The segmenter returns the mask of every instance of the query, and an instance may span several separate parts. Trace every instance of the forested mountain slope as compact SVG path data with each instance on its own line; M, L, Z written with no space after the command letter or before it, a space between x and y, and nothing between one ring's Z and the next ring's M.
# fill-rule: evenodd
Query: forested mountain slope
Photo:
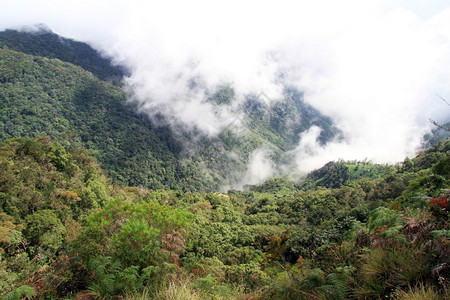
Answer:
M299 143L300 133L316 125L322 129L319 139L323 144L335 137L339 132L328 118L304 102L301 93L287 86L282 101L274 101L269 105L258 95L248 95L244 104L239 107L236 116L243 125L237 130L232 126L227 127L216 137L208 137L200 132L178 125L176 136L171 125L164 121L164 115L158 115L158 126L145 114L139 113L136 106L129 101L117 82L109 83L101 79L110 80L124 75L122 68L113 66L88 45L62 38L48 31L22 32L8 30L0 33L0 141L13 137L27 137L47 136L58 138L61 142L85 149L99 161L106 172L114 180L126 185L139 186L156 189L164 187L188 191L205 190L216 190L224 186L233 187L240 184L252 154L259 149L266 151L275 164L282 165L286 158L285 154ZM205 100L220 105L228 105L233 102L235 96L232 87L220 87Z
M124 94L119 87L103 81L77 66L59 60L29 55L6 49L0 49L0 141L13 137L27 136L31 137L46 136L56 137L75 147L83 147L96 157L112 178L128 185L141 185L153 188L164 187L194 189L202 187L203 182L192 173L196 168L180 162L178 155L182 147L173 137L168 127L153 127L145 115L137 114L133 107L126 103Z
M101 80L110 81L120 84L122 78L126 73L125 69L120 66L116 66L112 65L111 60L103 57L95 50L85 43L80 42L64 38L54 33L44 25L40 25L32 31L27 31L7 30L0 32L0 48L4 48L28 54L49 58L56 58L62 61L71 63L80 67L90 72Z

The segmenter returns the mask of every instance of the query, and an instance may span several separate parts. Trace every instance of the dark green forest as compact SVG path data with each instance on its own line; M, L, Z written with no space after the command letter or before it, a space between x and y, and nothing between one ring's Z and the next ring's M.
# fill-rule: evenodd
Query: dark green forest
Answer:
M127 72L125 68L113 65L111 60L103 57L95 50L85 43L80 42L65 38L54 33L44 25L40 24L34 31L27 31L7 30L0 32L0 47L24 53L53 59L53 58L76 65L90 72L97 77L102 80L115 83L120 84L121 79Z
M301 93L286 86L285 100L268 107L250 94L243 107L246 130L239 135L228 127L215 139L190 131L177 132L166 122L157 123L129 102L114 74L123 76L122 69L111 65L93 50L76 42L59 38L51 32L29 33L6 31L0 34L0 299L386 299L449 299L450 231L448 217L448 199L450 192L450 141L436 133L427 138L428 148L398 164L392 165L375 164L369 161L332 161L295 182L281 176L243 190L219 191L219 187L237 180L234 174L243 171L253 150L269 144L274 161L281 164L289 151L298 143L299 134L314 125L322 128L321 143L341 135L330 120L303 102ZM234 99L233 89L223 85L206 100L228 106ZM195 140L198 151L187 153L185 147L189 140ZM238 153L238 159L230 160L227 151Z

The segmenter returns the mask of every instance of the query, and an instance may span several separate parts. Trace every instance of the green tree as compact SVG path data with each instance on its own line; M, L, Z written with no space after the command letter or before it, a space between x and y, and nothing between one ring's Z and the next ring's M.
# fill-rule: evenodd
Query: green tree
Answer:
M66 230L60 219L55 214L52 210L39 210L25 219L26 223L25 237L28 239L30 247L35 255L43 255L46 257L52 257L61 247L65 236Z

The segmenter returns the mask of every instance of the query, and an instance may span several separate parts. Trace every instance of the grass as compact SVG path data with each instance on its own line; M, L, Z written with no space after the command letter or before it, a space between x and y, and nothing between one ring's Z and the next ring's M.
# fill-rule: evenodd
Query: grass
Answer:
M421 284L418 285L414 287L410 287L408 291L399 290L395 292L395 298L402 300L432 300L449 299L449 296L447 292L446 294L448 295L441 295L435 288Z
M188 278L183 278L168 282L168 283L162 288L155 292L145 287L140 293L132 293L125 295L124 300L144 300L148 299L161 300L208 300L212 299L217 300L227 299L248 300L258 299L252 294L245 294L241 288L231 288L226 290L229 292L222 294L212 294L197 288L192 280Z

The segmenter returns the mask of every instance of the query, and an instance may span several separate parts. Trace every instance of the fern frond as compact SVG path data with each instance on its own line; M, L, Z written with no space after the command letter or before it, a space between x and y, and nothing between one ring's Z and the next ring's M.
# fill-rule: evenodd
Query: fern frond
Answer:
M313 290L316 288L320 287L324 282L324 272L317 268L316 269L312 269L306 277L301 283L301 289L304 290Z
M88 289L98 296L101 297L111 296L114 295L115 291L120 290L120 286L116 282L117 275L120 271L120 264L118 261L114 261L111 257L98 256L91 259L88 264L89 268L93 273L95 277L89 284Z
M23 285L19 287L10 292L0 299L3 300L13 300L30 299L35 296L35 291L33 287L27 285Z
M339 274L331 273L326 276L326 282L327 284L320 287L319 288L320 291L325 292L326 295L331 297L333 299L345 299L346 295L347 295L349 290L346 284L345 278Z
M393 210L383 207L378 207L371 212L368 217L368 225L369 233L373 233L377 228L385 226L388 228L394 228L399 231L402 227L401 214Z

